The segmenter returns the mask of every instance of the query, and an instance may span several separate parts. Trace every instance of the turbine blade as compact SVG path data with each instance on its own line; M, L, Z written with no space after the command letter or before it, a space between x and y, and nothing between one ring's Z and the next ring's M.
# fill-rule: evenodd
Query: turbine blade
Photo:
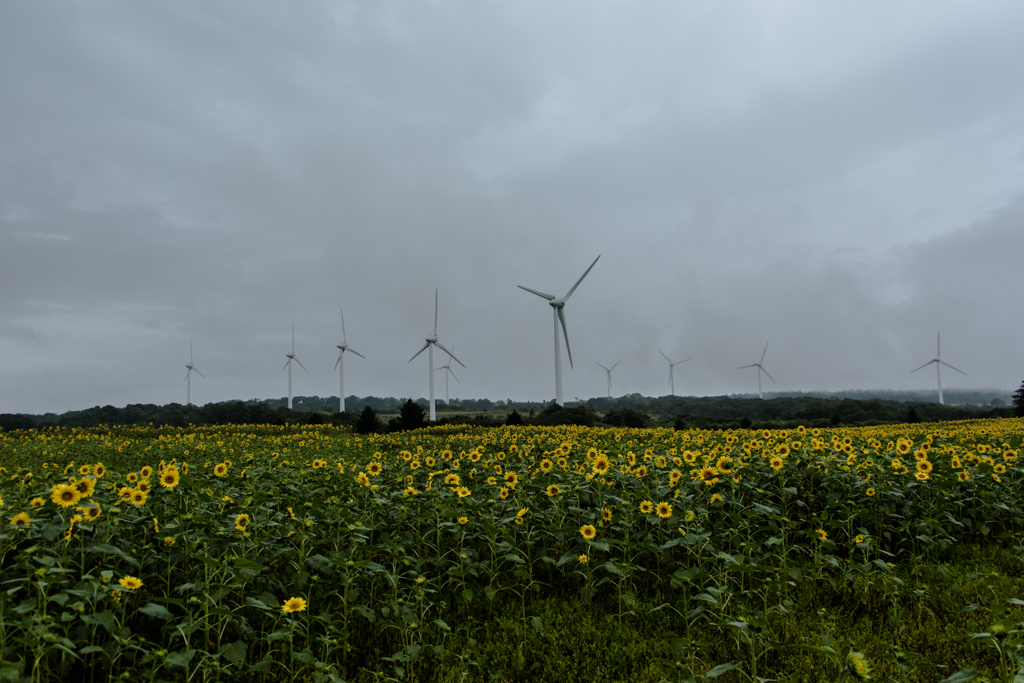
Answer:
M600 364L601 363L594 363L599 365L599 367L600 367L606 370L606 371L610 371L610 369Z
M430 343L426 342L423 347L421 347L419 351L416 352L412 358L410 358L408 362L410 362L421 353L428 348Z
M601 256L599 255L590 266L573 286L566 295L562 298L562 302L567 301L574 291L594 266Z
M687 361L692 359L693 358L688 358L683 360L682 360L672 364L673 366L676 365L687 362Z
M445 367L449 373L455 378L457 382L461 384L454 372L454 371L451 370L450 366Z
M192 340L190 337L190 363L194 363L193 353Z
M295 338L294 323L292 323L292 352L294 355L295 349Z
M565 344L571 368L573 367L570 345L568 340L566 324L564 313L564 308L557 308L557 315L562 327Z
M296 356L294 359L300 366L304 371L308 372L308 371L302 364Z
M332 370L332 372L337 369L340 364L342 358L342 354L340 353L339 352L339 356L336 362L336 364Z
M466 367L459 359L452 354L452 352L447 349L442 345L438 342L435 342L436 346L437 346L442 350L446 352L449 356L457 362L464 367Z
M763 371L769 378L773 383L777 383L775 381L766 370L765 371L762 367L758 366L760 371Z
M764 358L768 347L768 343L766 341L766 345L759 363L763 363Z
M940 332L937 332L937 358L941 358L941 341Z
M183 382L187 381L190 373L191 371L191 369L188 370L185 377L183 380Z
M664 353L659 350L659 353L671 364L672 362Z
M198 368L193 367L192 369L196 372L201 376L205 378L205 375L198 370ZM965 372L964 374L966 374Z
M736 369L743 369L751 367L758 367L758 364L752 364L744 366L740 366Z
M609 371L614 369L621 361L623 359L619 359L621 360L617 362L609 369Z
M526 287L517 284L517 287L541 297L549 301L554 300L556 297L552 295L540 292L536 290Z
M438 291L439 290L435 289L435 320L434 331L433 336L437 337L438 315Z
M347 350L352 353L356 355L365 359L367 358L361 354L350 347L347 347L346 351Z
M289 359L285 364L282 370L287 369L288 366L291 361L291 359Z
M917 371L924 368L933 363L937 362L937 360L933 359L913 370L912 370L910 374L912 374Z
M966 375L968 373L965 373L943 361L939 360L938 362L945 366L955 370L956 371Z

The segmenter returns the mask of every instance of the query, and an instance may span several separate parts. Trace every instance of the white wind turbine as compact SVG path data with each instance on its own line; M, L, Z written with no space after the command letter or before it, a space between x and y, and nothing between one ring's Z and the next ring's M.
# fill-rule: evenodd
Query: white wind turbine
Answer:
M607 377L607 387L608 397L611 398L612 396L612 388L611 371L622 361L621 360L617 362L609 368L600 364L595 362L600 367L606 371Z
M937 352L936 357L911 372L912 373L934 363L936 366L938 385L939 404L944 404L944 400L940 372L940 365L944 365L962 374L967 374L941 360L940 333L937 333Z
M554 318L555 379L556 403L563 406L560 348L559 339L559 323L565 340L570 366L573 367L570 348L568 340L564 312L564 305L575 290L599 259L600 254L569 291L561 299L520 285L516 285L522 289L548 300L549 305L553 308Z
M187 401L186 405L191 405L190 392L190 376L193 370L201 376L205 377L194 364L191 337L190 339L190 363L186 365L187 371L185 381L187 385Z
M454 360L464 367L465 365L438 341L437 332L438 306L438 293L435 289L435 322L433 335L426 338L424 346L407 362L412 361L425 350L429 349L428 355L430 372L429 375L430 381L429 386L430 390L429 399L429 421L436 421L434 387L433 347L436 346L446 352Z
M292 325L292 352L286 355L288 360L282 369L288 368L288 394L287 407L290 411L292 408L292 375L291 364L294 360L305 371L309 372L300 362L295 353L295 343L294 322Z
M343 355L345 351L349 351L354 354L365 359L365 356L356 351L347 344L347 337L345 333L345 329L343 313L343 308L341 311L341 318L343 330L343 342L336 347L339 349L339 356L334 369L340 369L340 389L339 412L345 412L344 370L343 359Z
M449 374L456 379L457 382L461 384L457 377L451 369L450 363L453 356L449 355L449 359L448 363L435 369L435 371L446 370L446 404L450 402L449 395L449 385L448 376ZM454 351L454 344L451 350Z
M670 387L671 395L675 397L674 390L674 376L673 371L675 366L688 361L692 358L689 358L675 362L671 361L664 353L659 350L659 352L666 360L669 364L670 369L668 383Z
M759 398L763 399L763 396L761 382L761 371L775 384L774 380L770 375L763 367L762 365L768 345L767 342L759 362L738 368L741 369L752 367L758 367L758 376Z

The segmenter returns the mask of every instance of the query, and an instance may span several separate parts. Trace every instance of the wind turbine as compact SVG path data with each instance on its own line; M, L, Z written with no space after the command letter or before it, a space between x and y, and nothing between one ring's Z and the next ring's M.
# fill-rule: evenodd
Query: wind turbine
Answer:
M944 404L944 400L942 386L941 382L940 365L944 365L962 374L967 374L941 360L940 333L937 333L937 351L936 358L933 359L912 371L911 374L929 365L934 363L936 366L938 385L939 404Z
M664 353L659 350L659 353L668 361L670 369L668 383L670 387L671 395L674 396L674 381L673 370L675 366L688 361L692 358L689 358L675 362L671 361Z
M774 380L770 375L762 366L763 360L765 356L768 345L767 342L759 362L738 368L741 369L752 367L758 367L758 376L759 398L763 399L763 396L761 384L761 371L775 384Z
M412 361L425 350L429 349L428 355L429 361L430 392L429 397L429 421L436 421L434 387L433 347L436 346L446 352L454 360L464 367L467 367L451 352L439 343L437 335L438 303L438 293L435 289L435 322L433 335L426 338L424 346L407 362Z
M572 294L599 259L600 254L569 291L561 299L520 285L516 285L522 289L548 300L549 305L553 308L554 318L555 379L556 397L556 404L563 406L560 350L559 337L559 325L560 323L565 341L570 364L572 368L571 351L568 340L564 312L564 306Z
M190 375L193 370L201 376L205 377L194 364L191 337L190 339L190 363L186 365L187 371L185 381L187 385L187 401L186 405L191 405L190 392Z
M451 369L450 365L452 357L450 354L448 364L435 368L435 372L441 370L446 370L446 404L450 403L449 402L449 385L448 376L449 374L456 379L457 382L461 384L457 377ZM452 350L454 350L454 346L453 344Z
M286 355L288 360L282 369L288 368L288 394L287 407L290 411L292 408L292 373L291 364L293 360L305 371L309 372L301 363L298 359L295 353L295 343L294 322L292 325L292 352Z
M621 359L609 368L600 364L595 362L597 364L606 371L607 377L607 385L608 397L611 398L612 396L612 387L611 372L621 361Z
M345 412L344 372L343 361L343 355L346 350L356 355L365 359L366 357L356 351L347 344L347 338L345 332L343 309L341 311L341 318L343 330L343 342L336 347L340 350L338 359L334 369L340 368L340 389L339 412Z

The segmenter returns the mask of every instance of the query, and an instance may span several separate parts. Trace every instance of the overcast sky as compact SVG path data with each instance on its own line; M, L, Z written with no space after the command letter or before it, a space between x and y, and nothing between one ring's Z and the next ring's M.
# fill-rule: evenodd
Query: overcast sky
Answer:
M0 2L0 412L57 412L109 404L185 402L185 366L194 343L193 402L280 397L288 392L284 365L295 323L297 356L309 371L294 375L295 395L337 395L341 307L349 344L368 359L345 355L346 395L427 396L428 354L407 362L433 330L434 290L439 290L439 338L462 360L452 397L550 401L554 397L552 312L547 303L516 284L563 296L598 254L602 256L565 307L574 368L563 361L566 399L605 394L604 366L623 359L613 375L615 393L667 394L668 365L658 352L690 361L676 368L676 394L715 395L756 391L756 371L736 369L764 357L767 390L931 389L936 373L909 371L934 357L940 329L943 359L968 374L943 373L944 387L1016 389L1024 375L1024 2L867 1L463 2L112 2Z

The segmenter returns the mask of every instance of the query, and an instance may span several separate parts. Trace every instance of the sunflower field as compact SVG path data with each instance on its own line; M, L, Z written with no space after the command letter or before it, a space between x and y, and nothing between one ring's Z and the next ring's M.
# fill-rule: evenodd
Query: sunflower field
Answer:
M1005 419L829 430L689 431L565 427L437 428L365 437L329 427L241 427L51 429L0 433L0 681L367 681L556 680L621 681L882 680L1024 680L1024 625L1022 420Z

